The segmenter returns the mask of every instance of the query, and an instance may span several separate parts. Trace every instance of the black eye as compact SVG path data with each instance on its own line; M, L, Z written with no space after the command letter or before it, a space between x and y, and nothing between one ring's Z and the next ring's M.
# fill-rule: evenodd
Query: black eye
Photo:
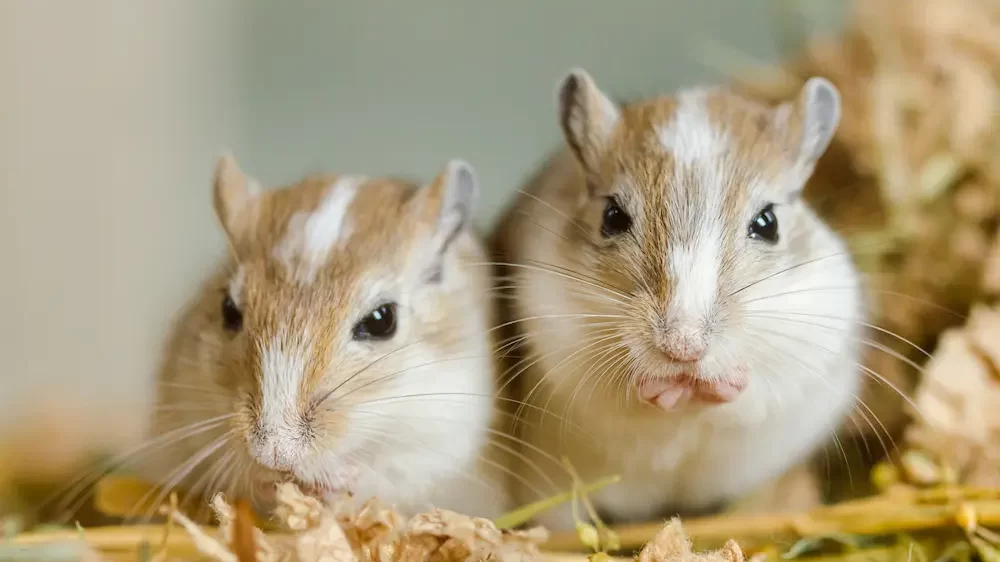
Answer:
M388 303L380 306L370 313L355 326L353 334L354 339L359 340L383 340L391 338L396 333L396 305L392 303Z
M222 303L222 310L223 324L225 329L231 332L238 332L242 327L243 317L242 313L238 308L232 298L227 294Z
M620 205L614 197L608 199L608 202L604 210L601 231L602 235L606 237L610 237L624 233L628 231L632 224L632 219Z
M778 239L778 225L777 218L773 211L773 205L769 204L750 222L748 234L750 238L763 240L771 244L777 243Z

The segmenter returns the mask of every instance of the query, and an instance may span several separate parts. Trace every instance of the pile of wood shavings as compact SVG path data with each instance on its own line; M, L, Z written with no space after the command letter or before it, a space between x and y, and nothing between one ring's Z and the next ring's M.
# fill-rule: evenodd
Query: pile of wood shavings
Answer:
M293 561L302 562L447 562L493 560L517 562L538 560L540 556L538 546L549 537L545 530L536 528L523 531L501 531L489 520L469 517L445 510L437 509L407 519L372 500L356 511L342 506L326 506L314 498L304 494L292 484L282 484L278 490L278 506L274 515L289 532L285 534L267 534L245 522L248 518L240 518L237 509L220 496L213 498L212 506L219 520L218 537L212 537L174 508L170 514L191 536L200 552L220 562L244 562L249 559L261 562ZM252 558L240 551L252 549Z
M836 137L805 193L819 213L844 235L866 277L871 299L872 321L880 330L869 333L874 345L864 360L866 366L890 384L872 381L861 396L870 409L854 421L862 434L887 433L898 438L909 421L900 393L911 395L919 381L920 366L928 359L920 349L933 350L942 331L961 324L970 307L987 295L1000 293L1000 248L991 250L1000 217L1000 138L996 121L1000 111L1000 4L993 0L854 0L847 29L835 37L817 37L778 72L761 72L767 81L752 78L738 82L747 92L774 103L792 98L808 77L823 76L835 83L843 95L843 117Z

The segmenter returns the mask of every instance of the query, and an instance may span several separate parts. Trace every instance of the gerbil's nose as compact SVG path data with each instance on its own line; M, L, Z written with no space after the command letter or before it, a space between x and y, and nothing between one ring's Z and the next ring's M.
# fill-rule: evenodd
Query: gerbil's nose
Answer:
M286 446L276 443L262 445L255 453L256 460L261 464L267 468L278 471L287 471L291 470L299 459L296 448Z
M671 361L683 363L700 361L705 355L708 347L708 341L703 332L697 329L680 327L672 327L658 333L656 339L656 347Z
M298 435L285 431L269 430L248 436L248 443L251 454L257 462L267 468L278 471L290 471L304 456L304 444Z
M270 468L283 471L291 470L293 464L295 460L294 455L291 454L277 445L273 445L271 456L273 460Z

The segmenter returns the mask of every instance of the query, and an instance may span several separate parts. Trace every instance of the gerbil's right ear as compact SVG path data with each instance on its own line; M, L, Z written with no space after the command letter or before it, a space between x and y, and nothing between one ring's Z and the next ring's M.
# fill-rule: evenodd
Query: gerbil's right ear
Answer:
M213 177L213 205L215 213L231 244L235 245L236 241L245 235L251 224L251 219L248 212L260 192L259 183L245 175L232 155L227 152L220 157L216 165Z
M455 159L450 161L432 182L424 188L420 199L422 216L430 231L428 260L425 264L425 274L427 279L434 281L440 278L442 258L462 231L469 227L474 218L478 202L480 188L476 173L471 165L461 160Z
M595 172L601 157L620 118L619 108L598 87L590 75L583 69L574 69L561 81L557 90L557 100L560 124L566 141L577 159L587 172L591 173Z
M798 162L807 169L811 169L827 150L838 128L841 116L841 98L838 89L829 80L819 77L813 77L806 81L794 103L786 106L783 110L786 116L794 109L795 115L800 124L800 135L798 141Z

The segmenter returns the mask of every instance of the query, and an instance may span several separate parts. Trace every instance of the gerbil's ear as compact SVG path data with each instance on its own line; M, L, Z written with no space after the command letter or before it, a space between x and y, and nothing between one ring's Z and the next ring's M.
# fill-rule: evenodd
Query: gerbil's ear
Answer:
M619 108L598 87L590 75L583 69L573 69L560 83L557 90L557 101L560 123L565 140L584 169L591 173L595 172L601 156L604 152L620 116Z
M427 279L436 280L440 278L442 258L462 231L466 229L473 220L479 197L479 185L474 168L462 160L455 159L450 161L432 182L423 189L421 212L430 231L430 258L427 268Z
M801 124L801 135L798 146L798 163L811 169L827 149L838 127L841 115L841 98L838 90L829 80L819 77L813 77L808 80L801 90L795 104Z
M250 220L247 211L258 195L260 190L258 183L245 175L232 155L227 152L220 157L216 165L213 177L213 205L215 213L231 243L243 236L250 225Z

